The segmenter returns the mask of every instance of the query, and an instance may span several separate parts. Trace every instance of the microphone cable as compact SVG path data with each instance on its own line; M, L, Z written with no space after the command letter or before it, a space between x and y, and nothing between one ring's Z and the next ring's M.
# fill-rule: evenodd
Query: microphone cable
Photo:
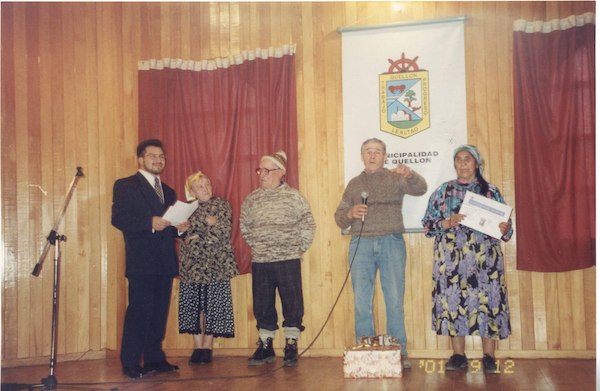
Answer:
M348 270L339 292L323 324L312 341L298 356L301 357L305 352L309 350L316 341L320 335L323 331L326 325L331 317L334 310L340 298L349 278L351 273L351 269L355 259L359 246L362 235L364 225L364 221L362 219L355 250L351 258Z

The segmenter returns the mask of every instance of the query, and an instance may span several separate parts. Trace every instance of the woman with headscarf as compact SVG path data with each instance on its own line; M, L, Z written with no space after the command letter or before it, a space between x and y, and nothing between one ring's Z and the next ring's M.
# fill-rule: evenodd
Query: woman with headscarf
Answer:
M180 244L180 286L179 309L179 332L193 334L195 348L189 360L190 364L205 364L212 361L212 346L214 337L234 338L234 324L231 285L229 280L238 274L231 238L232 226L232 212L230 204L222 197L213 197L211 181L205 174L200 171L188 177L185 186L187 200L198 200L199 206L189 219L191 224L187 236Z
M484 372L489 373L498 373L495 358L496 341L509 337L511 331L508 300L504 271L504 261L500 240L460 224L464 217L459 211L467 190L505 204L498 188L483 178L483 161L477 148L471 145L463 145L454 150L454 166L458 178L444 183L432 193L425 215L422 220L427 237L434 237L432 327L438 335L450 336L453 354L444 366L447 371L459 370L468 368L468 361L465 352L465 336L473 335L482 337L483 357L482 361ZM503 241L508 241L513 233L511 220L498 224Z

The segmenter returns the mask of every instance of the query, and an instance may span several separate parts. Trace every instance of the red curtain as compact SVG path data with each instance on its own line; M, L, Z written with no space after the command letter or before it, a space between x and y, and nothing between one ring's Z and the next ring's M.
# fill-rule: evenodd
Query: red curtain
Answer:
M167 163L161 178L178 192L178 199L185 200L184 184L189 175L200 170L211 178L214 194L225 198L231 203L233 211L233 231L232 238L240 273L250 273L251 254L239 231L239 217L241 204L246 196L260 185L255 171L261 156L281 149L288 154L287 182L294 187L298 186L298 166L295 69L295 56L290 53L275 57L257 50L257 58L247 58L254 57L252 52L234 58L208 62L185 62L170 60L140 62L139 79L139 139L156 138L163 140Z
M518 233L517 269L544 272L555 272L582 269L595 265L595 37L594 13L590 13L547 23L516 21L513 47L515 143L516 228Z

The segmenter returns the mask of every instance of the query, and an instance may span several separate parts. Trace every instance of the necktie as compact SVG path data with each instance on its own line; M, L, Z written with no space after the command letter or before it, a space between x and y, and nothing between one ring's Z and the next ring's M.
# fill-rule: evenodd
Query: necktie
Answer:
M162 188L160 185L160 183L158 177L155 177L155 179L154 188L162 204L163 203L164 205L164 197L163 193Z

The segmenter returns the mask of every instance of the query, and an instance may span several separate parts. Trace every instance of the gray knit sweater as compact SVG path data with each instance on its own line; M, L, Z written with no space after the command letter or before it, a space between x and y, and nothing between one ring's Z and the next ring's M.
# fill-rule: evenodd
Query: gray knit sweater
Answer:
M247 196L242 205L240 216L240 229L243 237L252 250L252 262L262 263L282 261L292 259L300 258L303 253L308 250L313 240L316 228L309 204L299 191L290 187L286 182L274 189L257 189Z
M350 180L345 190L341 201L335 213L336 224L343 229L350 227L351 234L355 235L360 232L361 224L361 219L351 219L346 215L353 205L362 203L360 194L364 191L368 192L368 213L365 218L362 236L367 237L373 237L405 232L402 212L404 194L415 196L423 195L427 190L427 184L423 177L414 171L411 179L406 179L385 168L377 173L362 173Z

